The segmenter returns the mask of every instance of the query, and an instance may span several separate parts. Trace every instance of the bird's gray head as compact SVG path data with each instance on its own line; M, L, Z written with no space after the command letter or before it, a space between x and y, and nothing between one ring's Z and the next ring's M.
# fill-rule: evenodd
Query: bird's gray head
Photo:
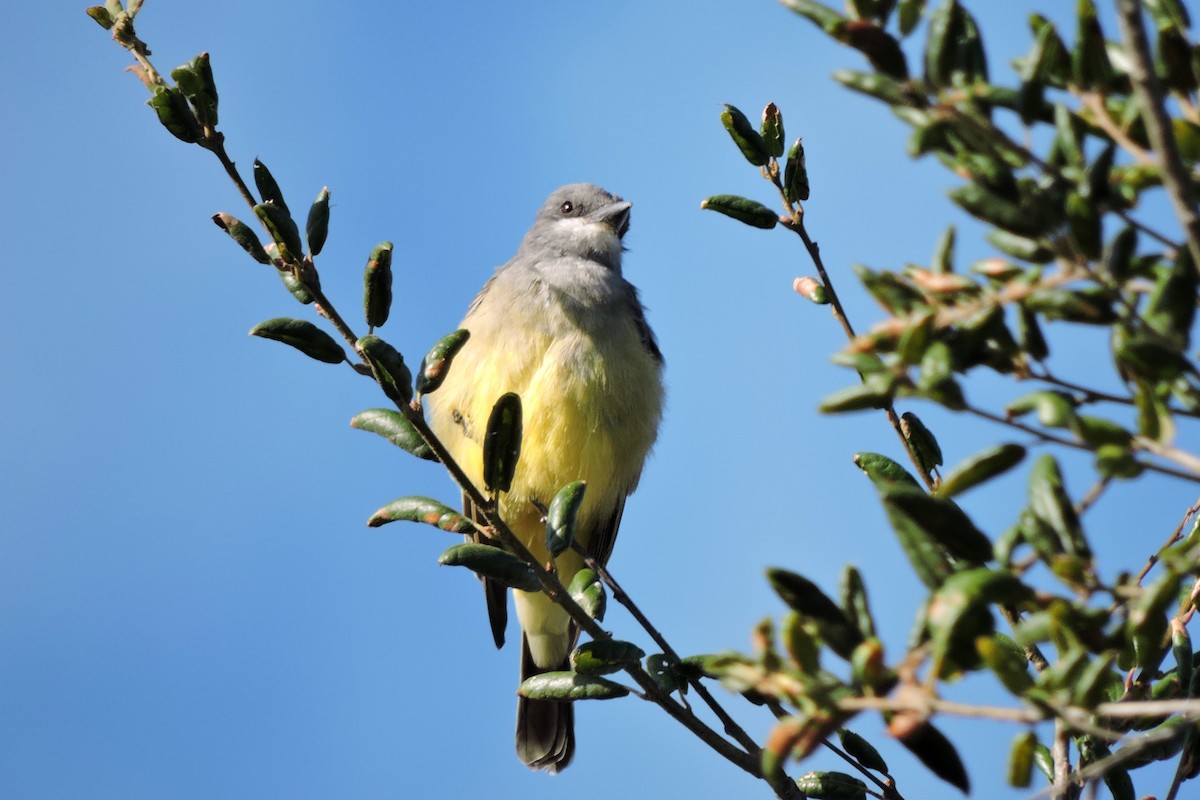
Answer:
M552 193L538 212L533 226L526 235L521 247L521 254L543 257L568 257L587 258L620 273L622 239L629 227L631 204L593 184L578 183L563 186Z

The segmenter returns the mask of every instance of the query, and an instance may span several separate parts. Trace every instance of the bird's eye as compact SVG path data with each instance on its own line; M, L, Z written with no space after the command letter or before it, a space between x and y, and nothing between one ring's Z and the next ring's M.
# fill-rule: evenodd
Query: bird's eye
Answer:
M565 216L570 215L574 211L574 207L573 203L569 201L564 201L560 207L560 212Z

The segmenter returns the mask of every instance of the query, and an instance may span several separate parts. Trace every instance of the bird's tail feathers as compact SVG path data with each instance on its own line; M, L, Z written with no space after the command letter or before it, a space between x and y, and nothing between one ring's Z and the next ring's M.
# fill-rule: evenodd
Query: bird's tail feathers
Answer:
M573 758L575 748L574 715L574 703L552 700L534 699L518 696L516 734L516 748L518 755L527 766L554 774L567 767ZM526 637L522 634L521 680L546 672L567 669L569 665L565 662L552 668L538 667L534 661Z

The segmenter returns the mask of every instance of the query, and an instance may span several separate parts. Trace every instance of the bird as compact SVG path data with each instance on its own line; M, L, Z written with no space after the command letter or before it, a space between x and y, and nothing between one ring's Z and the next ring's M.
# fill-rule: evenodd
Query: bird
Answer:
M664 360L636 289L622 274L623 240L629 228L631 203L593 184L575 183L554 190L541 207L513 258L496 270L469 307L460 327L470 332L441 387L426 399L431 429L477 487L482 487L484 434L493 405L508 391L519 395L524 419L521 448L511 487L499 497L498 512L506 524L543 564L551 560L545 544L544 511L561 487L579 480L587 484L576 519L576 539L601 565L609 560L628 496L635 490L656 439L664 408ZM514 590L514 602L521 629L520 679L568 668L568 656L578 637L577 625L543 593ZM518 757L530 768L556 774L570 763L575 752L574 708L570 702L519 697L515 740ZM503 646L507 621L507 589L485 578L484 587L493 640L498 648ZM572 549L554 559L560 580L568 585L584 561ZM479 521L480 515L464 493L464 512Z

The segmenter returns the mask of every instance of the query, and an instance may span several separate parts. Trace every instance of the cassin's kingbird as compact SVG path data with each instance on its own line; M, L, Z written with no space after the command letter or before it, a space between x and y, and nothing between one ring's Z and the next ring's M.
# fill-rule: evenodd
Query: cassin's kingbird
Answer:
M656 438L664 400L662 380L663 359L634 286L621 276L622 238L628 229L631 204L592 184L572 184L550 194L514 257L494 273L471 305L461 326L471 333L440 389L428 397L432 428L478 487L482 485L482 440L493 405L507 391L520 395L523 411L523 442L511 490L500 497L500 516L542 563L549 561L542 512L562 486L580 479L588 483L577 519L577 539L602 564L610 557L627 496L636 488L646 458ZM579 632L568 616L542 593L514 592L522 633L521 678L564 668ZM530 767L555 773L568 765L575 751L572 704L518 698L516 745L519 757ZM485 592L494 641L501 647L508 615L505 587L485 580ZM555 560L564 585L582 567L582 559L570 549Z

